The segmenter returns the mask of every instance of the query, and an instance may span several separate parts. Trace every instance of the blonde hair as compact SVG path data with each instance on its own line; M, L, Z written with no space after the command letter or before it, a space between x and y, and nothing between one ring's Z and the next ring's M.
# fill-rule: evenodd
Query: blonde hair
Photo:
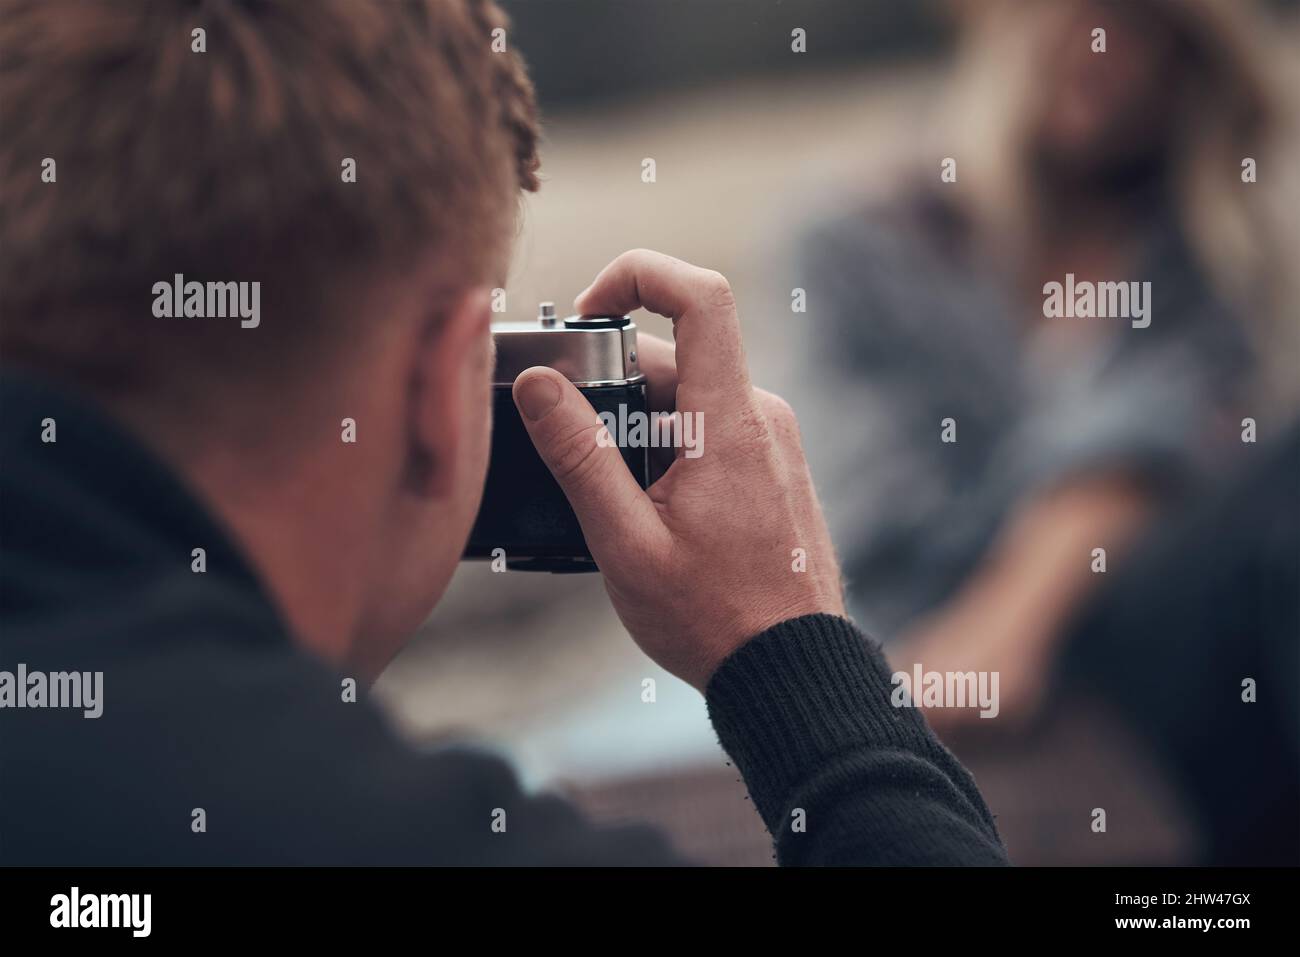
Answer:
M1174 167L1173 197L1182 229L1218 294L1243 317L1262 361L1261 382L1267 395L1295 401L1299 347L1296 318L1300 284L1293 266L1298 249L1295 217L1300 191L1294 158L1297 137L1295 105L1289 91L1300 85L1287 75L1291 61L1273 44L1294 41L1292 34L1264 27L1254 6L1241 0L1182 0L1153 4L1165 16L1178 18L1179 27L1199 48L1209 69L1199 80L1197 108L1186 145ZM1017 257L1033 246L1036 225L1025 146L1039 89L1034 82L1035 57L1078 11L1080 2L1027 3L1022 0L988 0L970 11L942 130L949 149L961 156L961 175L975 221L992 235L1007 256ZM1248 156L1257 162L1259 181L1250 185L1242 183L1242 162Z

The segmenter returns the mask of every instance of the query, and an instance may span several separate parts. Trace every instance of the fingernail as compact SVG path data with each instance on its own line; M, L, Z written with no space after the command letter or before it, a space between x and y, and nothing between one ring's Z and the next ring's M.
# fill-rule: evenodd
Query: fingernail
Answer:
M515 391L516 403L525 417L532 421L538 421L552 410L558 403L560 396L559 386L549 377L543 374L535 374L520 383Z
M575 297L574 302L575 308L580 303L590 290L592 288L591 285L585 288Z

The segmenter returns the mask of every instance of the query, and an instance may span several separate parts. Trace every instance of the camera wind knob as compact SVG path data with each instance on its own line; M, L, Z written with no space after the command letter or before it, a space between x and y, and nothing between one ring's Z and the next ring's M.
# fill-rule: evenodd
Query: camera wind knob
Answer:
M557 323L556 307L554 302L542 302L539 306L538 320L540 325L547 328L554 327Z

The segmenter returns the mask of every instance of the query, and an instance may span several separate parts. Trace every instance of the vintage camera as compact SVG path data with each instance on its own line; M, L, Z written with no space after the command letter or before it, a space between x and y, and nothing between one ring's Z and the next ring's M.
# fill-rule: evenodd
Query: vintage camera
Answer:
M574 316L558 320L553 303L541 303L537 320L493 325L496 359L493 387L494 422L489 466L482 503L464 555L465 559L492 559L497 548L503 550L508 569L560 572L597 571L578 522L564 494L534 448L511 396L514 379L526 368L541 365L555 369L575 384L598 412L648 413L645 380L637 364L637 327L628 316ZM648 448L620 448L625 463L643 489L648 483Z

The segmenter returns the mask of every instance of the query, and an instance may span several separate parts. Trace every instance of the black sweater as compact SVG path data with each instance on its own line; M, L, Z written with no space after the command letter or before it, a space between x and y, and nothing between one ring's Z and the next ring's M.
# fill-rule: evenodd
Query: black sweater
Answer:
M597 829L557 797L525 795L507 764L475 751L418 752L403 743L367 701L343 702L342 677L295 645L247 563L193 495L139 443L83 401L12 374L0 384L0 756L0 864L324 863L447 864L680 864L663 838L646 828ZM793 864L1002 864L1007 862L989 811L968 774L939 743L916 711L890 706L890 671L880 651L843 618L814 616L787 621L753 639L720 667L707 691L709 714L776 842L780 861ZM15 691L35 703L33 686L14 688L20 665L27 673L102 672L102 716L86 719L81 708L15 707ZM191 571L191 549L206 549L207 572ZM55 420L56 442L42 442L45 418Z

